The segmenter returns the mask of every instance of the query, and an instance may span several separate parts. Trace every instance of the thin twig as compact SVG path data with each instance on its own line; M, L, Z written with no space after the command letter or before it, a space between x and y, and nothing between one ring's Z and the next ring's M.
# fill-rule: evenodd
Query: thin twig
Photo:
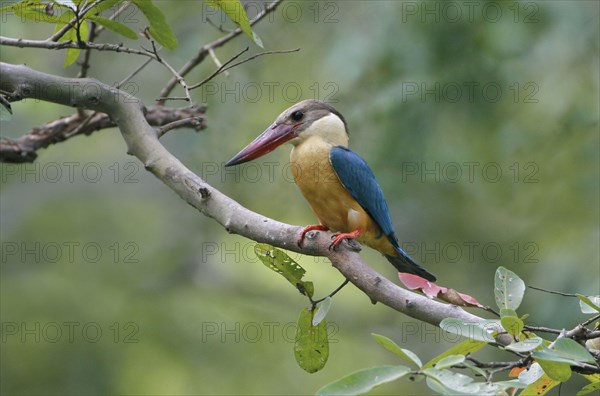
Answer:
M522 328L525 330L535 332L542 332L554 334L561 334L562 330L555 329L546 327L532 326L526 325Z
M582 326L587 326L593 322L600 319L600 314L597 315L581 323Z
M222 70L226 71L234 67L235 67L252 60L264 55L277 54L289 53L296 52L300 51L300 47L295 49L287 50L279 50L267 51L260 53L254 55L241 61L231 65Z
M189 126L195 127L201 124L203 120L201 117L190 117L186 118L172 122L161 127L157 129L157 134L158 138L162 137L165 134L170 130L184 127Z
M203 80L200 82L189 87L190 90L200 87L213 78L218 74L223 71L224 68L244 53L248 51L250 47L247 47L235 55L222 65L216 69L216 70Z
M545 289L529 285L527 287L531 288L532 289L558 295L569 297L577 297L577 295L572 293L566 293L555 291Z
M150 57L155 59L153 54L149 52L126 47L122 44L109 44L107 43L101 44L85 42L81 46L71 41L54 42L50 42L42 40L35 40L17 39L8 37L0 36L0 45L12 46L22 48L38 48L54 50L61 49L91 49L101 51L107 51L132 54Z
M85 8L79 14L78 10L74 10L75 17L64 26L58 31L44 41L49 42L57 42L72 28L73 28L80 23L80 21L86 14L103 0L97 0L89 5L89 6ZM81 41L78 32L78 41Z
M190 105L193 105L193 101L191 97L190 90L184 78L167 62L158 55L160 48L157 50L154 40L150 40L152 47L152 51L151 51L154 55L155 59L160 63L166 67L177 80L184 90L185 95L186 99L185 99Z
M213 48L210 48L208 51L211 58L215 64L219 69L223 69L223 66L217 56ZM226 73L225 73L227 77L230 74Z
M346 277L345 281L332 292L326 296L318 300L314 300L314 302L309 296L309 299L311 303L313 308L319 303L323 301L328 298L331 298L345 287L350 281Z
M217 49L242 33L242 31L239 27L230 33L212 42L202 46L198 51L196 55L191 59L179 70L179 74L184 77L205 59L208 54L210 49ZM282 2L284 0L276 0L266 6L265 9L258 14L250 21L250 25L252 26L257 23L270 13L274 11ZM177 84L177 80L173 77L162 89L159 94L159 97L166 99ZM164 103L164 100L160 100L159 104Z

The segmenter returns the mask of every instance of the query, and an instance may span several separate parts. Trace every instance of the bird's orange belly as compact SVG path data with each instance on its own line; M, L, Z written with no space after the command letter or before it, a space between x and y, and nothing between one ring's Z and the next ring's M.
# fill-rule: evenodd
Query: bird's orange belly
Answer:
M346 233L356 230L361 230L361 235L357 240L385 254L396 255L395 250L387 238L383 234L377 225L340 182L328 160L309 163L305 161L292 163L292 170L296 183L320 222L332 231Z

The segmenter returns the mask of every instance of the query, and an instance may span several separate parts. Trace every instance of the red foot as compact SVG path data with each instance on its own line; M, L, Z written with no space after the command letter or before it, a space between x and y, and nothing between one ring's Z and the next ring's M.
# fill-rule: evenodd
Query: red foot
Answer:
M316 224L318 225L309 225L305 227L304 228L301 233L301 235L298 241L298 247L302 247L305 237L306 233L310 231L316 230L323 231L327 231L330 229L329 228L321 224Z
M348 233L342 233L336 234L332 237L333 241L329 246L329 250L334 249L345 239L355 239L361 235L362 231L358 229Z

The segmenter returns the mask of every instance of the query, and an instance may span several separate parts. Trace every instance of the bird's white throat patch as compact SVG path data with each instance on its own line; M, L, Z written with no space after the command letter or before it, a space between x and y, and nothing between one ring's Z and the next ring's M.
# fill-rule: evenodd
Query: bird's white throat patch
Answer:
M322 139L335 146L340 145L346 147L348 146L348 136L343 121L336 115L330 112L330 114L315 121L306 130L302 132L300 137L305 139L314 136L320 137Z

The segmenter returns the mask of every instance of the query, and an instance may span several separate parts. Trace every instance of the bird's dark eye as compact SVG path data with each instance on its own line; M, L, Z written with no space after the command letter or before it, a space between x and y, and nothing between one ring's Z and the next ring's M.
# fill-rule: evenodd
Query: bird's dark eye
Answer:
M296 112L292 113L291 118L295 121L300 121L302 118L304 114L300 111L294 111Z

